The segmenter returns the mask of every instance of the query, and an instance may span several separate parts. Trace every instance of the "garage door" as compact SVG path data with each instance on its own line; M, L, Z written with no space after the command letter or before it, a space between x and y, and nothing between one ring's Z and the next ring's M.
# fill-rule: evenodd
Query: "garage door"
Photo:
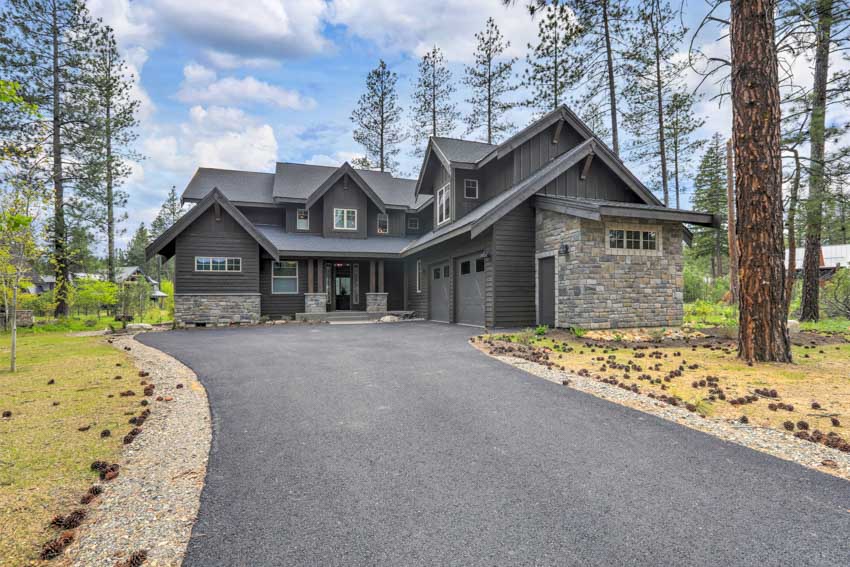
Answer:
M484 305L486 280L485 275L485 262L479 253L457 260L455 270L457 297L457 322L470 325L484 326Z
M444 264L432 265L430 272L430 314L432 320L443 322L449 322L449 312L450 300L449 296L450 284L450 264Z

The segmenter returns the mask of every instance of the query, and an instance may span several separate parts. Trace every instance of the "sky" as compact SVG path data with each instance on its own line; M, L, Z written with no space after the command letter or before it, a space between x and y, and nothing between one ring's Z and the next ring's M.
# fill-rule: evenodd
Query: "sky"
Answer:
M498 0L238 0L88 0L89 10L115 29L119 45L135 78L134 93L141 102L137 148L144 159L133 164L133 173L124 186L130 197L119 245L124 245L140 222L151 223L172 185L181 193L198 166L273 172L276 160L335 165L363 154L353 139L350 114L362 92L367 74L382 57L398 75L399 101L405 109L405 124L409 124L408 106L419 57L436 44L443 50L458 87L456 97L460 112L467 112L461 81L464 64L469 63L475 46L474 33L482 30L488 17L493 17L510 44L508 55L520 57L515 69L521 73L529 43L535 40L538 22L530 17L522 0L509 9ZM696 110L707 120L699 135L706 138L715 132L729 133L731 110L711 99L711 85ZM410 145L402 147L401 172L414 175L420 165ZM706 9L702 0L692 0L685 13L686 24L696 26ZM512 117L517 127L526 125L533 115L529 109L517 109ZM723 51L725 44L713 45L715 32L710 30L697 42L706 41L709 49ZM691 73L684 79L695 88L699 78ZM643 166L626 161L640 178ZM462 127L454 135L463 136Z

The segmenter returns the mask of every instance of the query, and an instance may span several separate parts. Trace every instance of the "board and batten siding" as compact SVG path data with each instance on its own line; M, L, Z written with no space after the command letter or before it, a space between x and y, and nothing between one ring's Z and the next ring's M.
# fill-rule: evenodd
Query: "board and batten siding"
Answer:
M212 206L175 239L175 294L223 294L258 293L259 255L259 244L228 214L222 209L219 220L215 218L214 208ZM195 256L234 257L241 258L241 272L195 272Z
M493 228L494 300L494 327L521 327L533 325L536 321L535 288L535 212L527 200L494 224Z

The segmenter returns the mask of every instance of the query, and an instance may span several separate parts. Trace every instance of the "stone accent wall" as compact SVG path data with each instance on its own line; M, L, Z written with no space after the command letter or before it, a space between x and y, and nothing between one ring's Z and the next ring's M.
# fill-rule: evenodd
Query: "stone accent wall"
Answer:
M327 309L327 293L304 293L305 303L305 313L309 313L313 314L320 313L326 313Z
M174 294L174 313L175 323L179 326L199 323L219 325L224 325L234 323L257 323L260 318L260 294L236 294L232 295L224 294L217 295L191 294Z
M388 293L366 293L366 299L367 303L366 308L366 312L387 312L387 303Z
M590 329L641 327L672 327L681 325L683 317L683 283L682 226L676 223L619 218L604 218L601 222L569 216L539 209L536 214L536 250L538 254L559 249L562 242L569 246L569 254L556 256L558 280L556 291L557 323L558 327L578 327ZM651 225L661 227L661 253L656 255L610 254L605 247L605 223L619 223L627 225Z

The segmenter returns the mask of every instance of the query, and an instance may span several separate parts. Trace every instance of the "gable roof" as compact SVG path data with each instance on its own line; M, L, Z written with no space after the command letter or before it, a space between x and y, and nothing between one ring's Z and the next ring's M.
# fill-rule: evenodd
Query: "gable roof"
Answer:
M345 162L320 185L307 199L305 206L309 209L319 201L330 188L346 175L351 178L358 187L369 197L382 213L386 211L386 206L380 197L375 193L371 187L355 169L353 169L349 163Z
M216 187L233 203L242 204L269 204L273 202L272 195L274 180L274 174L255 172L219 169L202 167L197 169L182 195L184 201L198 201L202 199L210 192L211 188Z
M257 241L260 246L274 258L278 259L278 251L276 247L236 208L218 188L214 187L204 198L185 214L173 225L146 247L145 252L146 257L148 261L162 250L212 206L217 206L223 209L251 236Z

